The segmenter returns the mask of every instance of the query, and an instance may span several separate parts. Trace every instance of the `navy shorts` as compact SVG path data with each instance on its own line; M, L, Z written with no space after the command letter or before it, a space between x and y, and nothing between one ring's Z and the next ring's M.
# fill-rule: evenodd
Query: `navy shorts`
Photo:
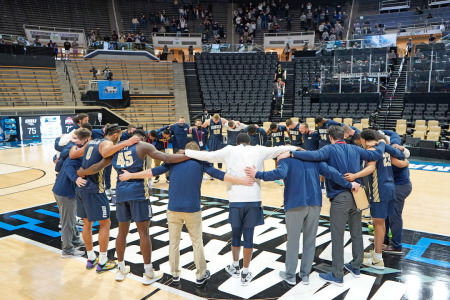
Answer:
M223 141L220 139L209 139L208 142L208 151L214 151L221 150L223 147Z
M110 207L108 199L105 193L90 193L77 188L77 216L81 218L87 218L89 222L98 221L109 219L110 215Z
M152 218L152 213L151 204L149 199L145 200L141 200L125 201L116 203L116 215L118 222L130 222L128 221L141 222L148 221Z
M263 211L262 207L230 207L229 216L229 222L231 225L231 227L235 227L239 228L246 227L253 227L265 224L264 223L264 218Z
M387 217L388 216L393 215L395 207L395 201L393 198L393 200L377 202L371 202L370 205L370 211L372 218L377 218L386 219Z

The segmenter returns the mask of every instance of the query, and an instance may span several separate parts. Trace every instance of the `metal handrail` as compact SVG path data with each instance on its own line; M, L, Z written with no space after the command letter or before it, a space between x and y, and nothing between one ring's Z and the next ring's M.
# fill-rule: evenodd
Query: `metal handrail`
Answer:
M66 80L70 81L69 82L71 95L72 97L72 101L74 101L76 107L77 105L77 101L75 91L73 86L71 80L68 68L65 61L63 61L64 65L64 69L66 76Z
M386 123L387 119L390 114L391 109L392 105L393 98L397 88L399 78L400 78L403 68L405 61L405 57L403 57L399 69L397 73L397 77L394 83L394 86L389 99L389 103L387 109L387 111L384 122Z

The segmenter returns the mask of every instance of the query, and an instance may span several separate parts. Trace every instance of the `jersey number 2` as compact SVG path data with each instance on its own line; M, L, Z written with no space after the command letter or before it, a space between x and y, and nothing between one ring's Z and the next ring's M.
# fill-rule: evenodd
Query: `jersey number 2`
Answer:
M117 165L118 165L122 168L128 167L132 165L133 163L132 151L126 151L124 152L119 152L118 154L117 161Z

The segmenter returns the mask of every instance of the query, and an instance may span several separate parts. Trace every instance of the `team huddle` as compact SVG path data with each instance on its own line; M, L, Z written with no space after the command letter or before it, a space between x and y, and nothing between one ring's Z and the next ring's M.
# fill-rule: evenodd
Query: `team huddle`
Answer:
M144 263L143 284L148 285L163 278L163 273L153 269L151 257L150 221L152 216L149 178L154 177L156 182L163 173L169 185L169 200L166 212L169 232L169 261L172 282L180 282L180 255L179 246L183 224L185 224L191 238L196 269L196 285L201 286L210 278L203 247L201 205L201 185L206 173L212 178L226 181L229 204L229 221L232 231L231 245L232 261L223 268L231 277L240 278L242 286L247 286L253 278L250 267L253 250L254 227L264 224L263 207L261 197L261 181L275 181L284 186L284 210L286 215L287 245L285 264L286 269L280 272L280 278L291 285L295 285L299 253L299 239L303 232L303 248L299 277L303 285L308 285L315 253L315 245L324 188L330 201L330 225L332 244L332 272L319 274L321 280L343 286L344 269L359 278L361 265L384 270L383 253L401 253L402 219L401 215L405 199L411 191L407 158L410 154L401 144L399 135L390 131L379 132L369 129L359 130L347 124L341 124L319 116L315 118L317 131L302 123L286 120L286 126L272 123L268 131L254 124L246 125L240 122L221 118L218 114L195 120L195 127L189 127L181 117L177 124L146 132L131 126L124 132L115 124L92 130L87 115L80 114L74 120L77 125L75 130L55 141L57 178L53 190L61 217L62 257L81 256L87 253L87 270L94 269L99 273L117 268L116 281L123 281L131 270L124 260L127 236L131 221L135 222L140 238L140 248ZM119 224L116 246L117 263L107 257L110 229L110 206L105 187L105 171L111 164L118 175L115 193L116 217ZM360 186L364 187L369 201L374 230L374 250L364 254L362 234L361 210L357 208L353 193L358 192ZM353 260L344 263L344 234L347 222L351 235ZM92 225L96 221L99 225L98 242L100 251L98 257L93 249ZM275 159L276 165L273 171L264 171L264 160ZM82 238L76 227L76 216L83 219ZM221 132L224 127L227 131L226 146ZM173 154L168 153L169 139L173 143ZM242 269L240 262L242 245L243 249ZM221 170L222 164L226 164L226 173ZM192 141L188 142L188 134L192 134ZM152 158L156 167L150 168ZM393 239L389 240L389 228ZM273 143L267 144L269 136ZM286 138L291 142L286 146Z

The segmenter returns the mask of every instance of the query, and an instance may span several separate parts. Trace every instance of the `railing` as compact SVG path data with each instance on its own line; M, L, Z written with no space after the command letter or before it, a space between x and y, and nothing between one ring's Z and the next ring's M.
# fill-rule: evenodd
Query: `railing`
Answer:
M65 61L63 61L64 63L64 71L66 75L66 80L70 81L69 82L71 95L72 97L72 101L74 101L76 107L77 105L77 100L74 88L72 84L71 79L68 68Z
M398 0L384 0L386 1L381 1L379 4L379 10L382 11L396 10L405 9L409 9L410 7L410 0L404 0L406 1Z
M204 44L206 45L202 45L202 52L218 53L227 52L263 52L265 51L263 46L256 44Z
M450 2L450 0L428 0L428 7L434 6L438 6L446 4L449 4Z
M151 45L151 44L146 43L124 42L126 43L116 42L108 42L107 46L107 50L111 50L134 51L146 51L152 54L153 55L155 55L155 50ZM86 51L86 54L90 53L96 50L101 50L105 49L105 43L107 42L102 41L98 41L93 43L92 43Z
M397 73L397 76L395 80L393 90L392 88L391 94L389 98L389 102L386 113L385 120L384 119L386 125L386 123L387 119L390 114L391 109L392 105L393 98L396 92L397 87L398 85L398 81L401 76L401 75L406 58L404 57L403 56L399 69Z
M197 38L200 37L201 39L202 35L199 33L162 33L154 32L156 33L152 33L152 36L172 37L193 37Z

